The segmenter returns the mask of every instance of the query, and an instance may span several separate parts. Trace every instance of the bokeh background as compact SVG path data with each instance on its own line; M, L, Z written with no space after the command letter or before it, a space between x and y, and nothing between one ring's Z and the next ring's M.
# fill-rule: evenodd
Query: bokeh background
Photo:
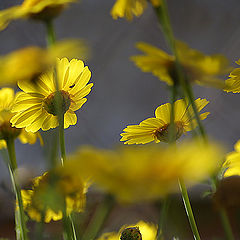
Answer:
M134 46L137 41L144 41L157 46L169 52L155 15L150 5L142 16L128 23L125 19L113 20L110 15L110 10L114 3L114 0L83 0L79 3L71 5L55 22L56 34L58 39L73 38L80 38L85 39L91 49L91 58L85 62L92 72L92 80L94 87L88 98L87 103L77 112L78 118L78 124L66 130L66 149L69 154L82 144L89 144L101 147L109 148L119 144L120 134L123 128L129 124L137 124L144 119L153 116L156 107L169 101L167 86L149 73L142 73L128 58L138 53ZM228 57L232 65L236 67L235 61L240 57L240 17L239 13L240 7L240 0L167 0L171 19L175 35L179 39L207 54L221 53ZM235 142L240 138L240 95L223 92L219 90L194 86L195 96L208 99L210 103L206 109L212 113L204 122L207 132L211 137L220 141L225 144L227 150L231 151ZM2 55L19 48L30 45L45 46L45 28L41 23L25 21L17 21L10 24L8 28L0 33L0 54ZM38 144L31 146L18 143L16 148L18 159L19 167L31 169L30 174L36 175L42 172L46 167L44 160L45 153ZM0 219L4 222L12 218L11 208L12 204L9 194L6 190L9 186L9 178L6 166L0 160L0 211ZM21 3L19 0L0 0L0 10ZM138 207L134 214L139 213Z

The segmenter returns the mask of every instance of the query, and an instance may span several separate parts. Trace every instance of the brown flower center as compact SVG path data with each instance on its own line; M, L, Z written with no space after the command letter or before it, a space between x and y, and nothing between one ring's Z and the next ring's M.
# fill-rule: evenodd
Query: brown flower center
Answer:
M129 227L131 228L127 228L122 231L120 239L123 240L142 240L142 236L138 227Z
M159 140L163 142L169 142L170 136L170 124L167 124L165 125L159 129L156 130L154 134L157 138ZM181 122L175 122L175 131L174 135L175 133L174 139L176 140L181 137L181 134L182 136L184 130L183 125L183 123Z
M0 125L0 139L2 140L6 140L10 138L17 138L21 132L22 129L20 128L12 127L10 122L9 121L5 121L1 124Z
M49 113L55 116L56 116L59 114L64 114L69 108L71 104L71 99L69 93L62 90L50 94L46 99L45 97L43 104L43 108Z

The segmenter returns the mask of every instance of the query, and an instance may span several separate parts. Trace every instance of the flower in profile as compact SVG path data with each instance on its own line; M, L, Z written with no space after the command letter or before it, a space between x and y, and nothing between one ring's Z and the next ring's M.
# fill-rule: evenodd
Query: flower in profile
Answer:
M23 201L23 206L25 210L28 214L30 218L36 221L40 221L44 215L44 222L57 221L63 218L63 212L66 206L66 214L68 215L74 211L77 212L83 212L86 200L86 194L88 186L88 183L84 181L80 175L75 172L73 173L64 167L60 167L56 169L45 173L41 176L37 177L33 180L32 190L21 190L22 197Z
M225 82L224 92L225 91L227 92L240 93L240 68L235 68L230 74L228 79ZM240 64L240 59L237 61L236 62L239 66Z
M48 21L58 16L62 11L68 4L77 1L75 0L24 0L22 4L17 6L11 7L7 9L0 11L0 30L2 30L6 28L11 21L19 19L32 19L37 20Z
M125 18L128 20L132 20L134 15L135 16L138 17L142 15L144 11L147 6L147 0L117 0L111 10L111 14L113 18L114 19L121 18ZM161 0L150 0L153 6L158 7L156 6L160 6L161 2Z
M64 113L64 128L67 128L71 125L75 125L77 121L77 117L75 111L81 108L83 104L88 100L84 97L91 91L92 83L88 84L91 76L91 73L88 67L84 65L83 61L75 59L71 59L70 63L67 58L57 59L56 74L53 69L50 71L41 75L36 83L28 82L19 82L18 85L23 91L17 97L12 110L17 113L11 120L12 125L18 128L25 127L28 132L35 132L41 129L45 131L58 126L58 108L57 99L61 98L61 112ZM57 80L58 87L55 85Z
M237 175L240 176L240 140L238 140L234 147L235 151L232 152L228 154L227 153L226 160L223 165L224 170L225 169L224 173L224 177L228 177Z
M118 239L125 240L131 239L136 240L152 240L156 239L157 233L157 226L151 223L148 223L143 221L139 221L138 223L131 225L123 225L119 232L111 232L102 234L97 240L120 240ZM129 236L130 234L130 238Z
M189 48L185 43L178 41L176 43L176 47L179 60L182 66L187 79L192 83L196 83L196 84L222 88L224 87L224 82L219 77L228 73L231 68L228 61L224 56L220 55L205 55L199 51L194 49ZM145 54L143 55L132 56L131 59L143 72L150 72L157 77L162 81L166 82L168 85L172 85L174 81L176 81L175 57L168 54L160 49L144 42L140 42L135 46Z
M23 128L17 128L12 126L10 122L10 120L14 115L15 114L11 112L13 106L15 97L14 90L10 88L4 88L0 89L0 149L2 148L6 148L6 140L10 138L18 138L21 142L25 144L25 143L34 144L39 136L41 143L43 142L39 133L32 133L28 132Z
M23 48L12 52L4 56L0 56L0 85L4 85L9 84L13 85L20 81L29 81L36 82L41 74L46 72L51 67L56 63L56 57L64 56L70 58L75 57L80 55L85 57L89 54L86 45L83 41L79 40L75 40L66 40L60 41L55 44L47 49L42 48L34 46Z
M178 144L178 146L159 145L127 146L123 146L115 150L103 150L90 147L81 148L74 154L68 157L68 163L72 164L72 168L79 172L83 176L90 178L92 182L96 183L100 188L116 197L121 202L130 203L157 199L173 192L178 192L178 179L184 179L188 187L198 182L207 178L216 171L219 166L219 160L222 156L222 149L215 144L210 143L207 145L199 141L186 141L188 142Z
M155 110L155 116L157 117L147 119L143 121L138 125L131 125L126 127L121 134L122 138L119 140L124 142L124 144L143 144L155 141L156 143L160 142L169 142L170 136L170 124L171 106L170 102L160 106ZM175 135L176 141L182 134L192 130L196 127L196 121L194 118L194 113L191 105L187 105L183 99L179 99L174 104L174 113ZM199 98L194 101L199 113L209 102L205 99L201 99ZM206 112L199 115L201 120L205 119L210 112Z

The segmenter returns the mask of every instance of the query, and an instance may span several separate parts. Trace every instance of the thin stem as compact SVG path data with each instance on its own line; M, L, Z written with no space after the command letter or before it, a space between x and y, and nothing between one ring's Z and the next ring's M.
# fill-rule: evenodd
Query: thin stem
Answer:
M185 208L188 218L190 224L194 237L195 240L199 240L201 239L198 231L196 223L194 217L190 202L187 191L184 181L181 179L179 179L179 186L182 194L182 198L184 203Z
M19 240L17 231L18 229L19 228L21 240L26 240L28 239L27 234L26 224L25 220L25 216L24 212L22 199L21 192L20 188L16 180L14 171L17 169L17 164L16 159L15 148L14 139L12 138L10 138L6 140L9 157L9 160L8 165L12 183L13 187L16 197L16 199L18 203L18 208L15 209L16 230L17 238Z
M170 201L169 197L166 197L163 202L162 204L160 217L159 218L158 227L157 236L157 240L163 240L164 238L163 230L164 228L164 224L166 223L167 213L169 208L170 202Z
M221 208L220 211L219 211L222 222L223 227L225 232L225 235L227 240L234 240L234 237L231 227L227 214L224 208Z
M102 226L114 204L114 201L112 197L108 195L107 195L104 200L98 207L91 221L83 235L82 240L85 240L96 239L97 236Z
M60 146L61 156L62 166L66 160L66 155L65 144L64 129L64 115L63 113L58 115L59 123L59 136Z
M54 32L53 22L50 20L46 21L45 22L45 23L47 31L47 42L48 46L52 46L56 41L55 30Z

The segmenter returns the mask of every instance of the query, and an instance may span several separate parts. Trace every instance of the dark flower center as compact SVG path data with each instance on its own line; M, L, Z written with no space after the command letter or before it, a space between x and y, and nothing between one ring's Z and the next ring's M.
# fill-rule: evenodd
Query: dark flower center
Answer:
M2 140L6 140L10 138L17 138L21 132L22 129L20 128L12 127L10 122L8 121L6 121L1 124L0 125L0 139Z
M142 240L142 236L138 227L130 227L132 228L127 228L122 231L120 239L123 240Z

